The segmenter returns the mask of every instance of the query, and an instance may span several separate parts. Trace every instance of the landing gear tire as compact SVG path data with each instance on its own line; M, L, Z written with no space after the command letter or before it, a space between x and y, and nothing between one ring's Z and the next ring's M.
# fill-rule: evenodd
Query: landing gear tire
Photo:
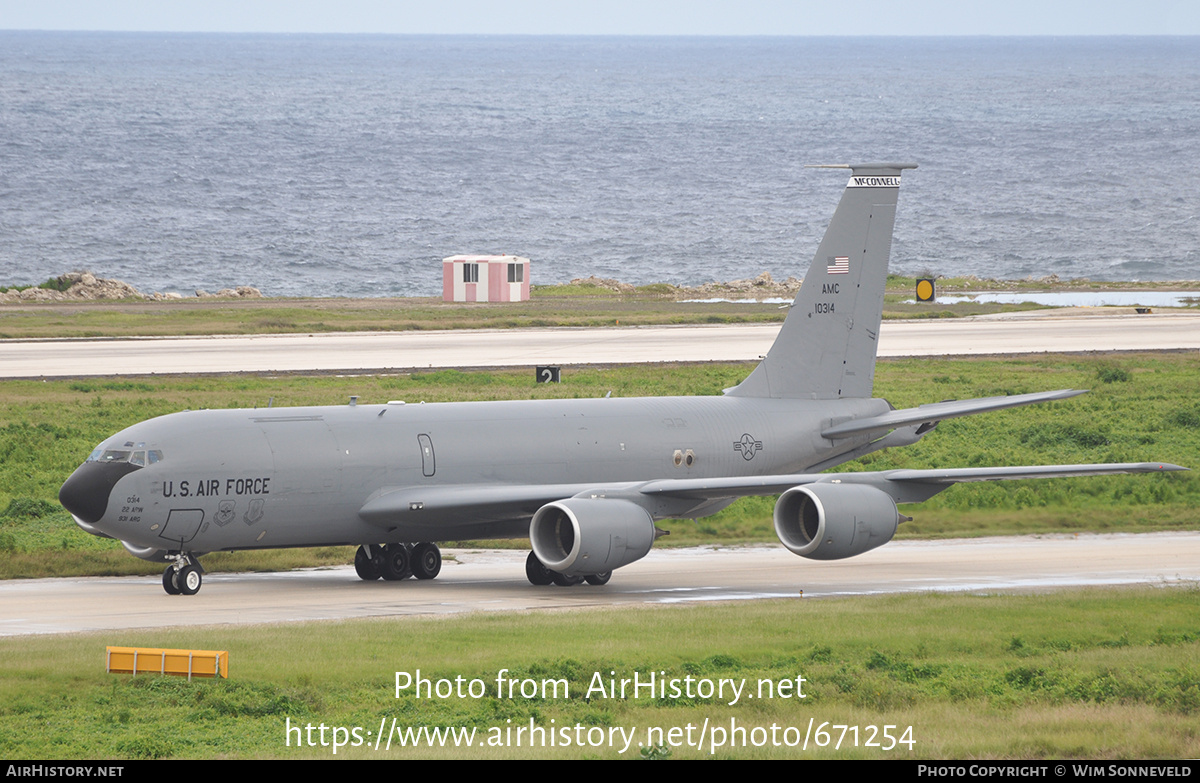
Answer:
M409 549L403 544L388 544L384 549L383 558L382 578L389 581L401 581L411 577Z
M607 584L611 578L612 572L611 571L585 576L585 581L591 585L600 586Z
M568 587L580 584L584 581L584 577L580 576L570 576L556 572L552 572L552 580L554 584L563 587Z
M164 571L162 577L162 584L165 591L168 595L179 595L181 591L176 581L177 573L174 565L168 565Z
M527 558L526 565L526 574L530 583L536 586L546 586L552 584L554 574L546 568L534 552L530 552Z
M413 574L418 580L427 580L435 578L440 572L442 565L442 559L439 548L433 543L424 542L415 546L412 551L411 566Z
M202 575L200 570L197 566L189 564L180 570L176 579L179 591L182 595L194 595L199 592L202 585Z
M369 555L366 547L360 546L356 552L354 562L356 573L362 580L369 581L373 581L379 579L381 575L381 559L370 554Z

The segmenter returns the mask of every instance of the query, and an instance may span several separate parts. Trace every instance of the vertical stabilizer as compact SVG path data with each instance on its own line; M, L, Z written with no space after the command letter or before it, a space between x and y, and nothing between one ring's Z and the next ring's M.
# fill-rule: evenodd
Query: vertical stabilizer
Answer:
M824 399L871 398L878 337L901 171L917 167L906 162L829 167L851 169L851 177L783 325L767 356L745 381L727 393L733 396Z

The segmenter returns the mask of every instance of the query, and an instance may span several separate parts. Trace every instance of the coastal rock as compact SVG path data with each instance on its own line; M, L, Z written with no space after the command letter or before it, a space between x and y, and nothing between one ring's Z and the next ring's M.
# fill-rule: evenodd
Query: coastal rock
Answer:
M586 278L577 278L570 281L570 285L592 286L629 294L637 289L634 285L627 283L623 283L614 279L602 278L598 278L593 275Z
M775 281L769 272L764 271L753 279L742 279L723 282L709 282L696 287L680 288L681 296L687 298L730 298L749 299L792 298L799 289L802 281L794 277L789 277L784 281Z
M179 293L161 293L145 294L129 284L119 280L101 278L88 271L69 272L54 279L55 288L32 287L0 293L0 303L106 300L146 300L159 301L183 299ZM239 286L235 288L224 288L213 295L197 289L196 296L201 297L240 298L263 298L261 291L253 286Z
M239 286L235 288L225 288L221 289L211 296L221 298L262 298L262 294L260 290L254 287L248 286Z
M784 281L776 281L769 272L764 271L755 277L721 282L715 281L692 287L664 283L656 286L653 293L670 298L687 299L754 299L793 298L799 289L802 281L795 277L789 277ZM638 293L637 286L613 279L590 276L586 278L575 278L570 281L570 285L594 287L621 293Z
M145 298L138 290L122 281L99 278L89 271L67 273L55 279L55 284L62 289L33 287L17 291L10 291L0 294L0 301L9 302L37 302L112 299L138 299Z

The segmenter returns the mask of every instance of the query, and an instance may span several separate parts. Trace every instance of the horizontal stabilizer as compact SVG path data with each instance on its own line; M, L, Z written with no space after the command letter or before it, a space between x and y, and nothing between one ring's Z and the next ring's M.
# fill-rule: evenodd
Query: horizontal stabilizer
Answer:
M841 439L872 432L881 432L903 426L924 423L934 424L941 420L1049 401L1065 399L1082 394L1087 390L1060 390L1054 391L932 403L912 408L896 410L877 416L844 422L823 431L821 436L830 439Z

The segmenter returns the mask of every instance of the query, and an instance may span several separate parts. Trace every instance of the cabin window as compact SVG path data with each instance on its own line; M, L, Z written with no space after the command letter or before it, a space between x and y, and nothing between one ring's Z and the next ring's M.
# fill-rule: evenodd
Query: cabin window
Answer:
M426 434L419 434L418 439L422 457L422 471L424 476L431 477L435 474L436 469L434 451L430 436Z
M477 283L479 278L479 263L463 263L463 283Z
M523 282L523 275L524 265L517 263L510 263L508 266L508 283L519 283Z

